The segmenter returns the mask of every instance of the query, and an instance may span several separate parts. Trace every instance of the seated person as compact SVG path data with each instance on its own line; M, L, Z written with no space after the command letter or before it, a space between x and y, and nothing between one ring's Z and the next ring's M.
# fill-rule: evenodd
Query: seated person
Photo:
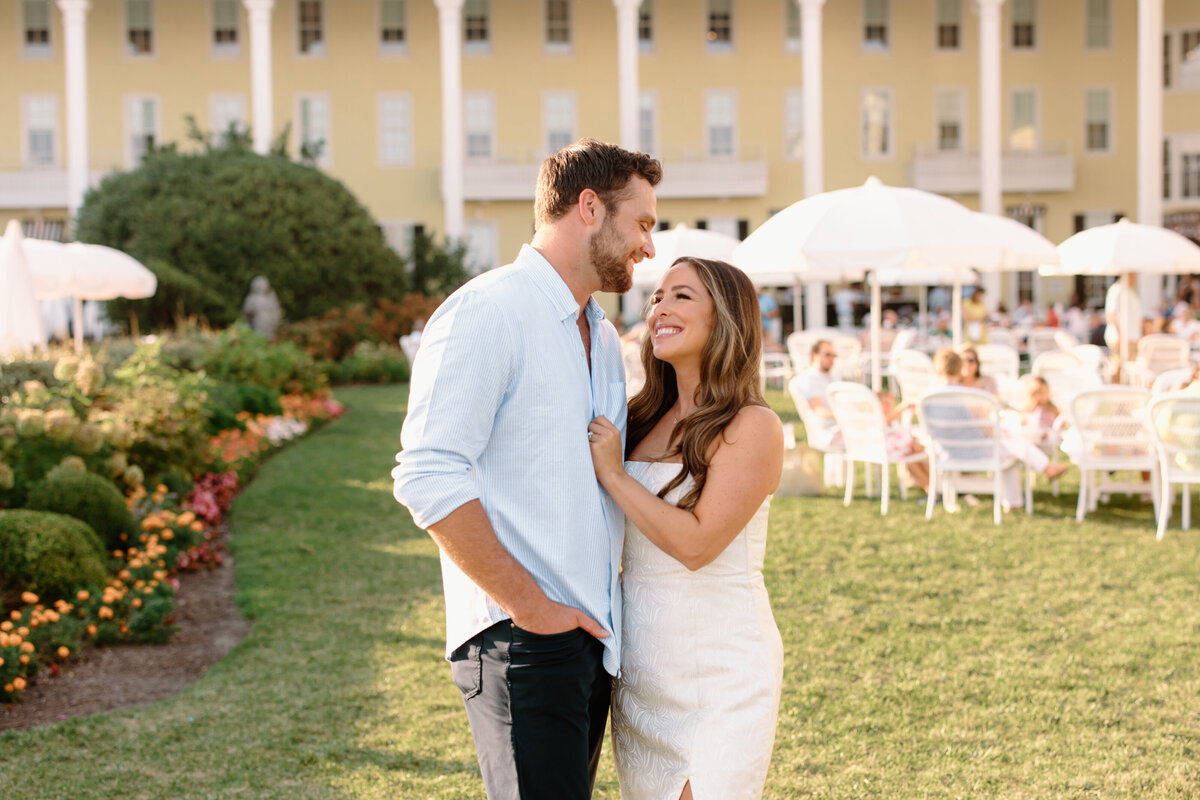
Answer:
M828 388L835 381L831 373L836 357L835 351L830 341L822 339L814 343L810 351L810 365L796 375L790 383L794 400L798 405L803 397L809 408L802 410L801 415L805 422L806 432L811 444L822 449L840 443L840 435L829 403Z
M885 445L889 459L894 461L924 451L923 446L915 440L910 429L899 422L900 418L907 412L913 409L913 403L896 404L894 394L881 391L876 394L880 400L886 426L885 435ZM927 492L929 483L929 469L927 461L917 461L905 464L906 470L913 485Z
M963 387L981 389L997 396L998 391L995 379L981 374L979 356L977 350L971 345L960 346L958 352L962 362L962 371L960 377L960 383Z

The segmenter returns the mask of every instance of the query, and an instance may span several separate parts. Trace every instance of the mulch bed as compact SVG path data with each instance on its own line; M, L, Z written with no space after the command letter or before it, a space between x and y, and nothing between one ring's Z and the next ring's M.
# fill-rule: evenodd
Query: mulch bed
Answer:
M104 711L147 704L169 697L191 684L242 640L248 633L252 623L242 617L235 603L233 559L225 552L223 565L211 570L178 574L180 586L175 595L176 608L174 616L178 631L166 645L121 645L84 649L84 661L65 665L60 675L51 677L44 668L16 704L0 706L0 730L20 730L50 725L59 721Z

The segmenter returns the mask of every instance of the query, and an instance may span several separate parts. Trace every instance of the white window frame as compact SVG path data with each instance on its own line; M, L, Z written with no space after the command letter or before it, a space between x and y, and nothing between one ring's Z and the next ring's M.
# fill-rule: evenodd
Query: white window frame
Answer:
M782 139L784 160L788 162L803 162L805 154L804 149L804 100L802 87L784 87L783 92L783 105L782 112L783 122ZM798 139L798 148L795 152L791 143L794 136Z
M862 23L860 29L861 37L860 41L861 51L865 53L877 54L890 52L892 45L891 9L889 0L860 0L860 11ZM883 12L882 24L884 39L882 44L877 44L875 40L868 40L867 35L867 29L870 22L868 5L872 3L881 4Z
M490 163L495 161L497 156L496 115L496 97L494 92L486 91L470 91L463 93L464 149L464 157L467 163ZM488 118L488 153L474 155L470 154L471 121L469 112L471 101L475 101L486 104L486 108L480 108L485 111Z
M217 144L224 144L229 122L237 122L239 130L245 129L248 124L248 111L247 99L245 93L229 92L222 93L210 93L209 98L209 128ZM236 118L226 120L219 119L225 114L221 107L226 103L239 106Z
M782 13L783 11L782 29L784 41L784 53L802 53L803 39L803 16L799 7L798 0L782 0L783 4ZM793 37L789 31L790 25L794 19L797 33Z
M43 43L30 43L26 41L26 32L33 29L29 26L26 14L26 0L18 0L18 32L20 51L23 58L28 59L46 59L53 58L55 41L54 20L55 15L53 0L39 0L46 10L46 17L45 28L47 41Z
M295 95L294 117L296 121L295 135L296 139L296 151L298 155L306 143L319 141L323 142L320 155L315 161L316 166L323 169L327 169L333 166L333 128L331 95L327 92L300 92ZM303 110L306 103L316 102L324 105L325 113L323 137L316 139L309 139L306 135Z
M211 55L216 58L233 58L241 55L244 30L241 19L242 13L242 5L240 0L234 0L234 24L235 40L231 42L218 42L216 38L218 24L217 19L216 4L217 0L210 0L208 4L209 24L209 36Z
M463 241L467 248L466 257L466 265L469 273L474 275L494 268L500 265L499 224L497 220L491 219L471 219L466 222ZM478 256L480 248L477 246L481 240L486 240L483 257Z
M574 143L578 138L578 102L577 93L573 90L544 90L542 94L541 110L542 114L542 142L547 155L555 153L563 147ZM569 113L569 129L565 131L557 131L552 129L552 105L561 101L564 107ZM555 136L566 132L565 142L559 144L554 143Z
M1009 10L1009 21L1006 40L1010 51L1016 53L1039 53L1042 31L1039 22L1040 13L1037 0L1011 0L1006 5L1012 6ZM1032 14L1029 20L1032 30L1032 46L1023 45L1019 46L1015 43L1016 33L1018 3L1030 3L1032 10Z
M933 44L935 52L946 53L957 53L963 51L964 27L963 0L934 0L934 9ZM955 25L957 30L957 44L952 47L942 45L940 37L941 27L950 24ZM947 20L943 19L941 12L943 2L952 2L957 9L957 18L953 20Z
M124 95L124 138L124 155L127 168L133 169L139 166L142 160L137 156L133 143L134 129L131 123L136 109L139 113L145 109L141 107L147 100L154 103L153 119L154 129L151 133L153 137L153 143L156 147L162 143L162 108L161 97L157 94L129 93ZM140 135L146 135L143 130Z
M653 155L660 152L660 115L659 94L657 89L640 89L638 103L638 146L641 151ZM648 111L650 116L650 134L649 141L646 141L643 135L646 131L643 122L643 113Z
M896 129L895 94L891 87L869 86L861 88L858 107L859 111L859 133L860 143L859 152L860 160L873 162L891 160L895 157ZM876 154L869 153L867 146L867 118L866 101L871 94L880 94L886 101L886 140L883 152Z
M411 91L393 91L377 93L376 107L377 163L380 168L395 168L412 167L415 163L415 153L413 110L413 100ZM390 133L394 128L408 141L406 150L397 154L388 152L387 143ZM393 125L388 117L392 110L389 106L395 102L401 110L402 119L398 125Z
M301 59L320 59L326 57L328 50L329 34L329 3L324 0L294 0L293 9L295 38L294 40L295 56ZM318 4L320 11L320 38L311 43L307 51L303 49L302 38L303 34L302 29L301 6L307 2L314 2Z
M645 53L653 53L655 49L656 34L657 28L654 0L641 0L638 11L638 41L639 51ZM649 32L649 38L642 38L643 28Z
M734 46L736 34L736 15L735 0L704 0L704 8L702 21L703 27L702 35L704 39L706 52L710 54L731 54L734 50ZM728 40L709 39L709 34L713 27L712 21L714 12L713 2L727 4L729 9Z
M966 142L967 126L967 94L965 88L957 86L940 86L933 89L933 148L936 153L941 154L947 153L964 154L967 148ZM940 98L944 97L954 97L958 115L956 120L958 127L958 147L951 149L942 149L941 124L946 118L942 116Z
M1112 155L1116 152L1115 135L1115 93L1115 89L1112 85L1102 86L1085 86L1083 102L1083 144L1082 151L1085 155L1094 156L1105 156ZM1089 127L1091 123L1089 116L1089 97L1094 92L1103 92L1107 97L1106 144L1105 148L1090 148L1089 143Z
M463 55L468 56L485 56L491 54L492 46L492 39L494 35L494 17L491 0L465 0L463 7ZM486 39L467 40L467 24L466 19L467 5L470 1L482 5L484 23L486 27Z
M122 51L127 58L140 60L156 58L158 34L156 23L157 14L154 0L122 0L121 6L122 20ZM144 2L149 10L149 49L145 52L138 52L133 50L133 45L129 38L132 28L130 17L130 2Z
M21 125L21 162L24 170L53 170L62 168L61 151L61 126L58 96L50 93L37 93L20 95ZM50 160L46 162L34 162L33 151L30 140L32 132L33 112L32 105L38 102L48 104L50 117L50 131L51 137Z
M407 262L411 255L414 236L414 226L418 223L412 218L389 218L379 220L378 224L386 244L398 255ZM406 269L411 269L411 264L406 264Z
M1184 196L1183 191L1183 155L1200 155L1200 130L1182 133L1175 133L1164 136L1167 149L1168 163L1165 170L1170 176L1164 187L1164 203L1182 205L1189 209L1194 207L1200 195Z
M1177 27L1164 31L1164 35L1169 37L1170 45L1169 52L1164 53L1165 58L1169 60L1171 72L1171 79L1164 90L1170 92L1184 92L1200 90L1200 60L1196 65L1185 67L1185 54L1183 38L1187 34L1193 34L1200 33L1200 23L1194 23L1187 26Z
M1042 120L1040 98L1040 90L1035 86L1012 86L1009 92L1007 110L1007 125L1006 129L1007 143L1006 151L1017 153L1037 153L1041 147L1041 124ZM1033 124L1033 144L1028 148L1019 148L1014 145L1016 101L1018 94L1028 94L1032 96Z
M542 0L541 4L542 22L542 34L543 46L545 54L558 56L569 55L573 53L574 47L575 17L576 11L573 0ZM550 11L552 2L561 2L565 10L566 18L565 22L567 38L565 42L551 42L549 38L550 34Z
M738 93L736 89L709 89L704 92L704 126L705 156L708 161L736 161L739 153L739 128L738 124L739 112ZM711 115L713 108L713 103L722 99L727 99L731 108L729 153L714 153L713 149L714 143L713 131L716 126Z
M377 0L376 4L377 16L377 24L376 28L380 55L387 56L408 56L408 44L411 34L409 8L411 0ZM390 2L399 4L402 18L401 29L403 38L398 41L384 39L386 5Z
M1084 18L1083 45L1084 49L1092 52L1101 51L1111 51L1113 46L1113 17L1112 0L1084 0ZM1092 44L1091 39L1093 31L1103 31L1104 44ZM1094 22L1091 16L1093 10L1103 10L1103 20L1099 22Z

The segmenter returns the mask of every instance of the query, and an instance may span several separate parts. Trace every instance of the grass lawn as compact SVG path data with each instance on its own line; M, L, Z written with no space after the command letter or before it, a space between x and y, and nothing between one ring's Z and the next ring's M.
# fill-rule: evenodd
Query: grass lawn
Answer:
M1033 518L1015 512L994 528L989 502L925 523L922 504L893 500L890 516L880 519L878 501L859 497L845 510L836 491L817 498L776 498L765 574L786 648L785 687L767 798L1185 798L1200 795L1200 533L1178 531L1178 510L1165 542L1156 543L1149 506L1120 499L1076 525L1073 487L1068 482L1060 499L1038 491ZM466 717L442 657L443 607L436 549L391 497L390 471L406 397L403 386L339 390L348 415L272 458L235 504L232 520L240 605L256 621L249 637L190 689L152 706L68 721L45 729L0 735L0 798L482 798ZM606 753L595 798L619 798L610 754ZM784 393L774 392L771 402L795 419Z

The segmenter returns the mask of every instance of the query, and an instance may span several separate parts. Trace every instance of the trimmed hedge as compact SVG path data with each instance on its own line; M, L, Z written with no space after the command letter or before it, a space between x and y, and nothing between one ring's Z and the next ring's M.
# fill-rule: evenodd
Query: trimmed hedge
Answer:
M99 536L105 551L124 549L134 541L137 525L120 492L112 482L100 476L85 471L56 469L30 490L26 507L31 510L54 512L67 515L84 522Z
M46 598L70 598L81 587L104 585L110 579L105 564L105 549L99 537L86 523L68 515L45 511L16 509L0 511L0 583L4 588L4 595L28 590Z

